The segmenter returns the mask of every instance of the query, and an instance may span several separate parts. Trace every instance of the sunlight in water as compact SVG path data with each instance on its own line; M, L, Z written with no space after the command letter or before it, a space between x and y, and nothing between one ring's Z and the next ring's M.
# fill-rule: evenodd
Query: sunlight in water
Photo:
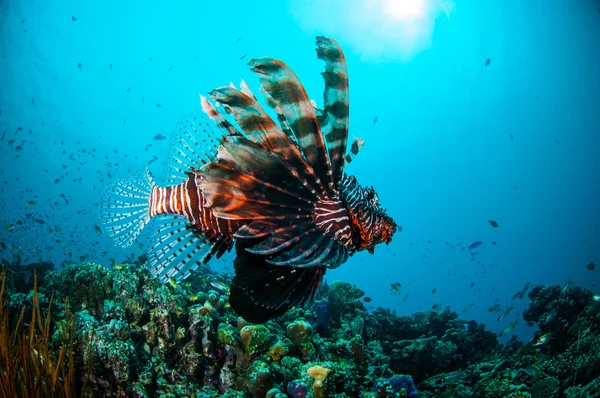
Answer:
M363 0L357 1L337 0L321 1L291 0L292 12L303 28L313 33L329 35L348 45L364 59L377 61L389 59L408 60L430 46L436 19L444 13L448 19L454 10L454 0Z
M425 10L425 0L374 0L375 3L380 3L391 19L399 21L412 21L421 18Z

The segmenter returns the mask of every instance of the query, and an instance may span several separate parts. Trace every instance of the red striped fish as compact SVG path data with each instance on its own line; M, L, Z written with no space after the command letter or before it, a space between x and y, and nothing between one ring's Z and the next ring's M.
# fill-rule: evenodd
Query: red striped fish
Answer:
M244 82L238 88L231 86L217 88L206 98L201 95L201 108L208 118L191 118L182 123L172 140L172 159L168 162L170 187L156 185L149 172L116 183L109 187L101 201L102 224L104 232L124 248L131 245L148 222L155 219L149 258L149 267L153 276L165 282L171 279L179 282L214 257L218 257L235 246L235 274L230 291L230 304L237 313L248 321L260 323L284 314L289 308L312 300L327 268L337 268L356 252L366 250L372 253L377 244L390 242L397 226L380 205L375 190L360 186L355 177L345 174L343 170L362 147L363 141L356 138L347 154L349 102L347 65L342 50L333 39L317 37L317 57L325 62L324 109L316 109L296 75L285 63L272 58L251 59L248 64L258 75L267 103L277 115L277 122L270 117ZM224 115L213 103L224 109Z

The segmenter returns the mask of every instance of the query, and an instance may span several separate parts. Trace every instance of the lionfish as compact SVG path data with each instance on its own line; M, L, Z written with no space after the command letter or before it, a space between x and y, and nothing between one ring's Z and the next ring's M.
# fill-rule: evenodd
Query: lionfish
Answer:
M250 60L248 64L257 75L267 102L277 116L277 123L269 116L245 82L241 82L239 89L232 85L218 88L209 93L210 100L200 94L201 107L208 119L195 117L185 120L172 138L172 159L168 162L170 186L157 186L148 170L139 175L118 181L108 188L100 201L103 231L122 247L129 247L151 219L157 219L148 261L152 276L163 282L183 280L213 257L220 257L235 246L234 277L231 284L229 302L235 312L250 322L263 323L313 299L327 268L337 268L356 252L366 250L373 254L376 244L390 242L398 226L380 205L377 194L372 187L361 187L355 177L344 173L344 168L358 152L363 142L355 138L347 155L349 107L348 77L345 57L337 42L329 38L317 37L317 55L325 64L324 109L318 109L309 97L295 73L282 61L267 57ZM236 123L231 123L217 107L234 119Z

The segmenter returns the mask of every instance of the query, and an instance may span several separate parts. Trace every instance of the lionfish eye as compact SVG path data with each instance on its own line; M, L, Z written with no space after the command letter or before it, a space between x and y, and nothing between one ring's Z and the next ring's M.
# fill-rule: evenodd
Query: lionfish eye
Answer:
M378 204L378 196L376 192L373 187L370 187L366 189L366 198L373 206L377 206Z

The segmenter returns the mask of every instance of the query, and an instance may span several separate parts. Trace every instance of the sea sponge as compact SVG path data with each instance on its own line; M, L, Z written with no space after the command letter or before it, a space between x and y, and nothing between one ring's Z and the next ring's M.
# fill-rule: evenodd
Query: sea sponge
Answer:
M307 374L314 379L313 387L313 391L315 398L322 398L327 396L325 389L325 380L331 371L331 369L320 365L316 365L311 367L307 369Z
M246 348L246 352L249 354L252 354L260 350L265 347L271 337L270 332L265 326L261 325L249 325L242 328L240 332L241 342Z
M272 346L271 347L267 353L271 358L273 361L278 362L289 353L289 349L283 342L279 341Z
M291 323L287 327L287 334L290 339L295 343L293 344L299 345L304 342L308 340L312 335L312 327L309 323L304 320L298 320Z

